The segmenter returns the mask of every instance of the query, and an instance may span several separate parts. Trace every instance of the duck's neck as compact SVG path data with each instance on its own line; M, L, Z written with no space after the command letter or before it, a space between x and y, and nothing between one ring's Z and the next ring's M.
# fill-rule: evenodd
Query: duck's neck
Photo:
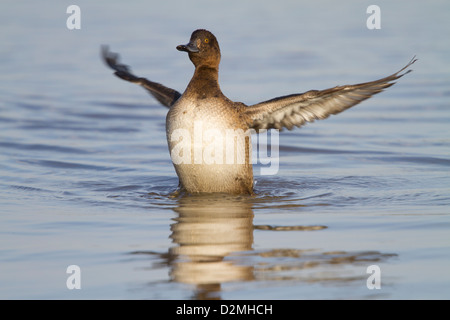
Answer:
M218 79L218 68L215 68L207 66L198 66L195 70L194 74L186 90L189 95L195 99L203 99L211 97L216 97L222 94L219 86Z

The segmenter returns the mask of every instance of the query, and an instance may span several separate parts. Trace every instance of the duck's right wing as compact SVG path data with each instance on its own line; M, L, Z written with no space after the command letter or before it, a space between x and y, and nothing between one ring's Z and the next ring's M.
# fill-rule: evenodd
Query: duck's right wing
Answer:
M109 50L108 46L102 46L101 49L102 58L107 65L115 71L115 75L124 80L141 85L143 87L151 93L160 103L169 108L176 102L181 95L178 91L171 89L160 84L155 82L150 81L144 78L138 77L132 74L130 68L126 65L119 63L119 55L110 51Z

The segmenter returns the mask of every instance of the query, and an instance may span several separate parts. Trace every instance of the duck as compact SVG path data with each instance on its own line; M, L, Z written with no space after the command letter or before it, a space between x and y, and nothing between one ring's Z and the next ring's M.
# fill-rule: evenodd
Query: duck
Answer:
M195 69L192 78L183 93L147 79L133 74L129 66L122 64L118 54L110 51L108 46L104 45L100 48L102 59L114 72L117 77L143 87L160 103L169 109L166 118L166 134L169 151L174 168L179 179L178 191L190 194L210 193L243 194L254 194L254 179L251 155L251 140L253 132L257 134L271 129L280 130L285 128L289 130L342 112L354 106L393 85L396 80L413 70L406 70L417 60L414 56L406 66L389 76L373 81L350 85L342 85L323 90L313 90L278 97L252 105L232 101L222 93L219 83L219 68L221 53L217 38L209 30L199 29L193 32L188 43L176 46L177 51L186 52Z

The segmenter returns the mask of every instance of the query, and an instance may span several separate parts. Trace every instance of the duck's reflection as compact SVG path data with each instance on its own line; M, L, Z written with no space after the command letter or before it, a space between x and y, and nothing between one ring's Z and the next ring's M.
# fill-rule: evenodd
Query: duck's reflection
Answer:
M196 299L206 298L210 299L217 298L216 294L220 292L222 283L234 281L245 281L252 280L254 276L253 267L246 265L238 265L235 261L226 259L230 253L248 251L252 249L253 239L253 214L250 202L245 198L235 197L226 195L202 196L181 197L178 207L174 210L178 213L178 217L174 219L175 223L171 225L171 237L175 245L168 251L171 255L177 257L172 264L171 276L174 281L196 285L198 289L196 293Z
M168 252L136 251L132 254L149 254L159 258L152 269L169 267L171 280L180 283L190 284L195 286L193 299L221 299L223 284L231 282L246 282L251 281L262 282L273 281L290 285L294 283L315 283L341 285L355 285L359 288L366 283L367 276L365 269L369 265L383 261L395 255L376 251L325 251L309 248L279 248L275 247L257 250L253 249L253 232L275 232L282 236L287 232L321 232L327 226L288 226L254 225L252 208L255 204L255 199L250 196L209 195L185 196L177 198L177 207L173 209L177 214L171 227L171 237L173 244Z

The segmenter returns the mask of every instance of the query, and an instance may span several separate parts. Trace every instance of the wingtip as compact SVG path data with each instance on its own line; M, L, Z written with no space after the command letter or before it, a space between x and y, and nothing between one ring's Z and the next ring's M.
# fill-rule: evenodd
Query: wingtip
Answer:
M111 64L114 64L117 58L117 55L111 52L110 53L109 46L107 45L102 44L100 47L100 55L104 63L108 66L112 68L113 68L113 65Z
M102 58L104 59L108 56L109 50L109 46L104 44L103 43L100 47L100 53Z
M101 57L105 64L115 71L122 73L127 73L131 75L131 71L129 66L120 63L120 57L118 53L113 52L109 50L109 46L107 45L101 45ZM118 76L123 79L125 78L120 76Z
M407 65L406 64L405 69L409 67L417 61L418 61L418 58L416 58L416 55L414 55ZM409 70L408 71L409 73Z
M405 75L413 71L413 69L411 69L405 70L408 68L418 60L416 57L416 55L414 55L411 60L410 60L406 66L401 69L396 73L397 77L396 77L397 79L404 76ZM402 71L407 70L404 72Z
M415 63L417 60L418 62L418 57L417 59L415 54L412 59L410 61L407 66L408 67Z

